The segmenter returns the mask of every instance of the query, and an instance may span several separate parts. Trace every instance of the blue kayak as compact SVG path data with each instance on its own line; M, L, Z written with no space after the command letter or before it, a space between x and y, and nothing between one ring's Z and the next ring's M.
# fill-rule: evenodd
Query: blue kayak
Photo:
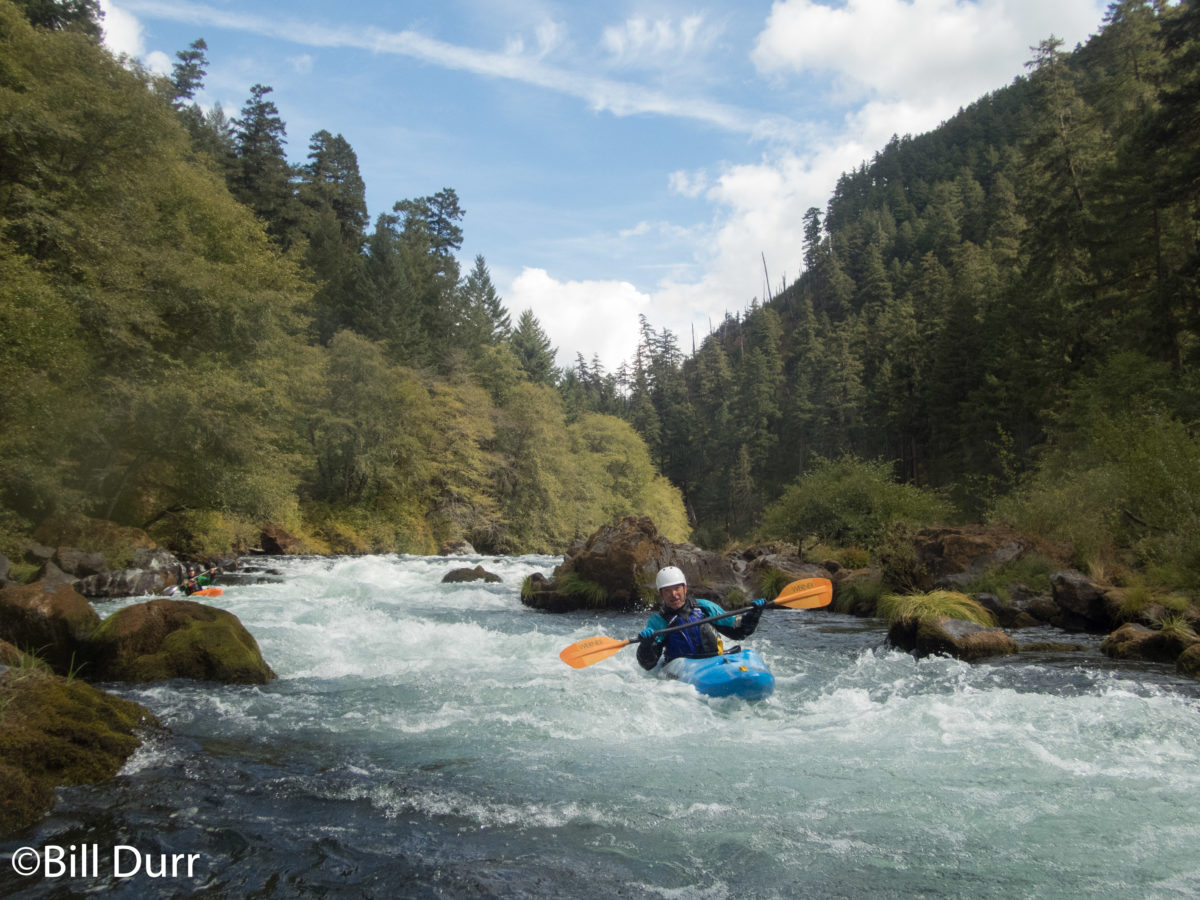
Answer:
M770 696L774 691L775 679L759 654L751 649L737 648L723 655L704 658L676 658L661 666L661 674L665 677L679 680L692 685L701 693L713 697L737 696L749 700L759 700Z

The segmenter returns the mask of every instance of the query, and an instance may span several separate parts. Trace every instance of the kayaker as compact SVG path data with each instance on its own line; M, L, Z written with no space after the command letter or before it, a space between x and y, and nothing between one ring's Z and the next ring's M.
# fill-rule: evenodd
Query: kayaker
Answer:
M660 609L648 619L647 626L638 634L637 660L644 669L653 669L665 653L665 662L680 656L703 657L719 655L723 649L720 634L738 641L754 633L767 602L764 598L753 601L753 609L740 616L732 616L655 637L654 631L720 614L726 611L714 602L700 598L690 599L687 595L686 577L679 567L666 566L657 573L655 585L659 597Z
M194 567L189 567L187 574L187 579L182 583L182 588L186 594L190 595L206 587L210 586L213 582L212 573L216 572L217 568L212 568L204 572L198 574Z

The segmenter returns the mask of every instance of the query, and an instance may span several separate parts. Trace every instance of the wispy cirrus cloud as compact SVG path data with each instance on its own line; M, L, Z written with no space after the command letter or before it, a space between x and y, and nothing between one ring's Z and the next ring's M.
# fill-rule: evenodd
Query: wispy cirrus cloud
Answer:
M349 48L404 56L437 66L489 78L510 80L583 100L592 110L617 116L654 115L696 121L721 130L759 139L779 139L800 134L800 125L782 116L764 114L700 96L679 95L632 82L608 78L547 61L563 36L552 27L537 30L534 52L526 49L525 41L510 38L504 51L492 51L442 41L412 29L396 31L370 27L333 26L285 17L267 17L178 0L122 0L121 7L132 12L199 26L210 26L260 35L310 48ZM640 33L625 24L625 45L644 44L644 37L632 42L629 36ZM694 38L694 29L687 25L675 40Z

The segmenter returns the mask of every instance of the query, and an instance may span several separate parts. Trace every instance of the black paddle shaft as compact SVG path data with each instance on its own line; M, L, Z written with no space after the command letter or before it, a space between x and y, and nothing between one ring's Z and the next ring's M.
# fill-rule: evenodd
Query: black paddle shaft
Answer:
M678 631L721 619L729 618L746 613L757 607L750 606L716 615L712 615L693 622L686 623L657 630L648 638L634 637L630 642L638 642L651 639L659 635ZM766 607L773 607L777 604L767 603Z

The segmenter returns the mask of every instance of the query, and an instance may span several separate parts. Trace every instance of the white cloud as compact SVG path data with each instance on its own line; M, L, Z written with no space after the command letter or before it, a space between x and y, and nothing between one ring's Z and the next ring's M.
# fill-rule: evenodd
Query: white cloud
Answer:
M632 82L599 77L570 64L552 66L544 58L554 47L565 46L563 28L549 21L535 30L538 48L533 54L526 52L523 40L510 38L503 51L490 51L444 42L413 30L391 31L373 27L333 27L282 17L271 18L178 0L123 0L127 8L170 20L246 32L313 47L346 47L407 56L449 69L469 72L484 77L512 80L583 100L593 109L619 116L650 114L699 121L726 131L763 137L796 131L796 124L780 116L767 116L699 96L676 96Z
M174 66L174 61L165 52L159 51L152 51L144 57L144 64L147 70L157 75L168 76L172 73Z
M102 43L115 55L125 54L131 57L139 57L146 51L142 26L135 15L115 6L110 0L100 0L100 8L103 14L102 26L104 34Z
M543 269L525 267L503 295L514 322L525 309L531 309L558 352L557 365L567 367L574 366L576 353L581 352L589 363L594 352L611 372L623 361L632 359L639 339L639 314L646 313L649 317L651 298L626 281L558 281Z
M1053 32L1081 41L1098 21L1103 4L1093 0L986 0L850 0L836 8L811 0L777 0L751 55L761 74L777 77L808 72L831 72L850 96L902 98L916 105L934 106L952 112L955 108L1004 85L1021 72L1030 48Z
M694 198L701 196L709 187L709 179L706 171L702 169L689 172L681 170L670 173L668 177L669 187L671 191L685 197Z
M719 34L719 30L706 25L703 15L690 15L677 22L665 18L650 20L642 16L634 16L617 26L610 26L603 31L600 43L616 65L637 66L657 68L672 65L682 57L687 57L710 46Z

